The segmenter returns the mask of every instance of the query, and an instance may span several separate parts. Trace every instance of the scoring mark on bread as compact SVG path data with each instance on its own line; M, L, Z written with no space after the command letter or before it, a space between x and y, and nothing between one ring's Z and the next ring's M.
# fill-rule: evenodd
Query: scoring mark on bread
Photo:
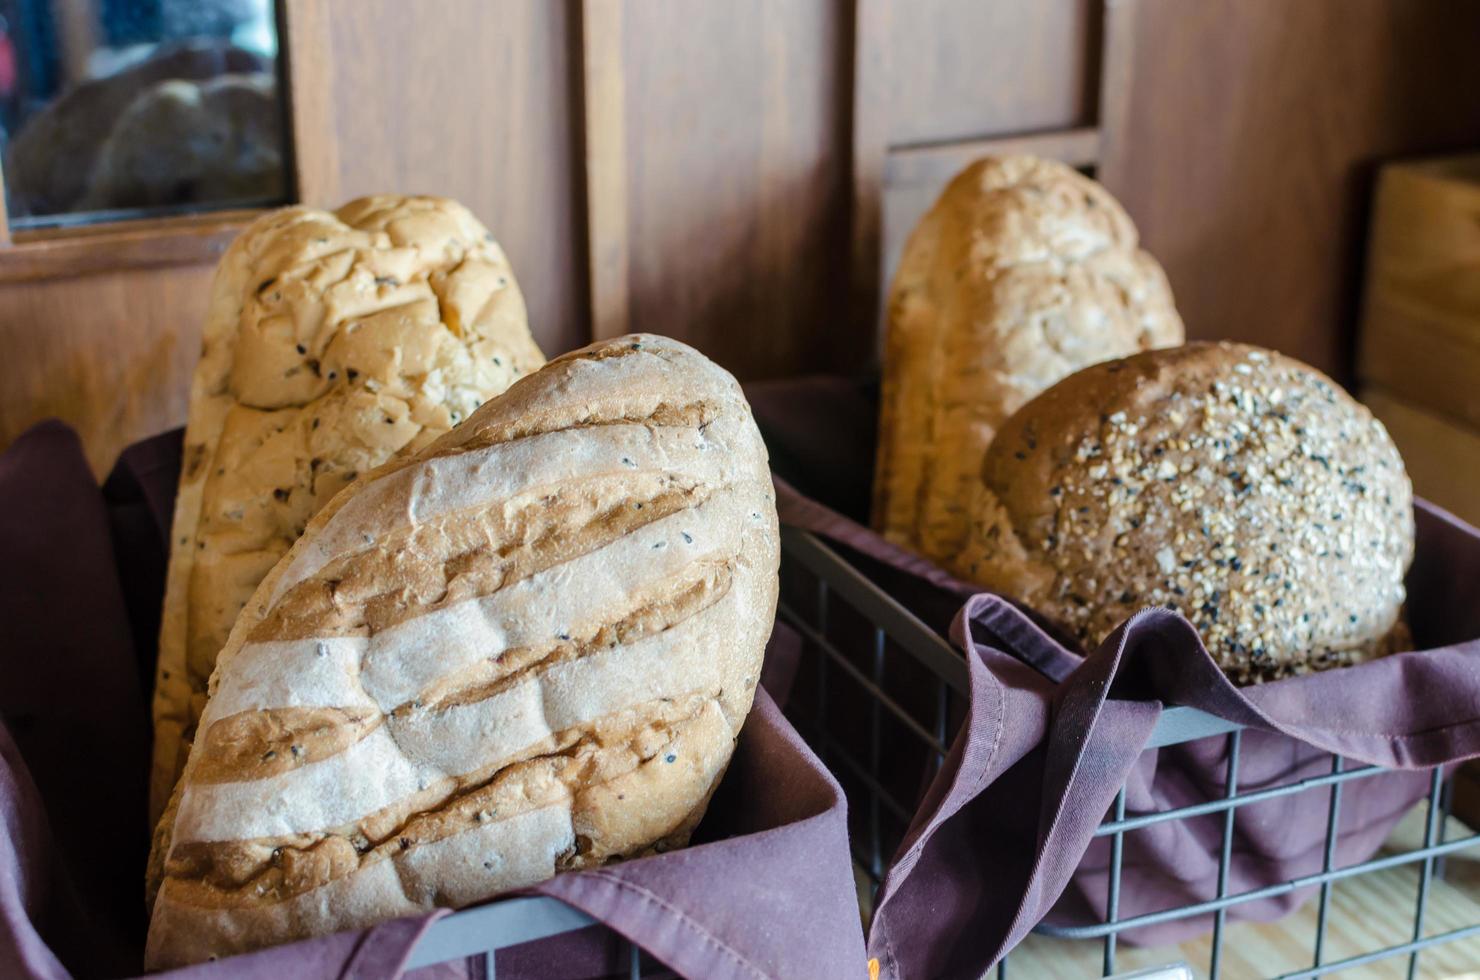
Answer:
M703 503L719 488L667 474L644 474L621 482L606 478L589 479L556 493L537 490L475 513L460 512L382 538L372 549L332 561L310 577L290 588L248 636L253 642L353 635L370 635L455 602L487 596L518 581L601 548L653 522ZM634 479L646 497L630 500Z
M380 714L368 708L316 707L285 707L240 712L212 723L205 733L201 758L194 771L193 779L205 783L267 778L338 753L364 738L382 721Z
M735 577L732 560L723 562L698 562L686 569L683 574L657 588L631 612L611 622L582 624L556 638L555 642L543 646L514 648L440 680L416 699L397 708L393 714L397 721L423 711L438 711L484 701L523 681L525 670L547 668L583 657L597 651L627 645L663 632L712 606L727 594Z
M590 621L575 623L548 643L501 650L435 680L383 714L372 707L288 707L258 708L235 713L211 722L206 729L203 756L194 773L194 781L205 784L267 779L306 765L324 761L360 742L387 721L393 742L399 730L413 728L446 711L485 701L558 665L660 634L709 608L727 595L733 582L735 557L697 561L636 597L625 612L598 614ZM315 642L316 658L326 651L327 644Z
M696 691L686 696L640 703L587 723L554 734L516 756L454 780L443 780L358 821L318 833L246 840L177 843L172 849L165 869L175 888L188 888L188 902L203 907L248 907L279 902L331 882L381 860L398 860L421 847L549 805L580 809L580 795L629 777L646 765L677 760L685 731L702 724L713 697ZM609 857L574 845L556 860L561 871Z
M653 428L692 428L702 431L721 414L721 405L713 401L701 400L680 403L658 402L649 409L633 411L624 400L609 399L592 401L576 419L565 409L529 412L509 421L480 423L473 419L465 432L457 431L444 438L454 438L460 441L449 450L463 452L489 448L543 435L605 426L638 425Z

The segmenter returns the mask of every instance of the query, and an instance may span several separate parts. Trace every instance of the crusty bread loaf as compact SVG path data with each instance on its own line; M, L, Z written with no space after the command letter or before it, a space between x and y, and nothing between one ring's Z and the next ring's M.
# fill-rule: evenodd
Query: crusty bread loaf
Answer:
M244 602L314 513L340 489L399 450L424 445L544 361L527 328L524 304L506 259L485 228L461 205L438 198L385 196L359 199L333 213L295 206L255 220L226 252L214 279L199 366L194 377L167 584L154 702L155 734L150 816L157 819L180 771L216 656Z
M207 203L278 201L284 199L281 105L274 76L268 72L225 75L203 82L168 78L141 93L120 116L101 148L77 209L86 210Z
M1147 605L1171 606L1191 620L1226 673L1240 684L1361 661L1407 645L1400 615L1414 542L1411 487L1399 454L1381 423L1325 376L1297 361L1247 345L1198 343L1100 364L1075 373L1024 406L1002 428L987 455L980 481L982 492L967 547L953 568L960 576L1015 597L1061 622L1091 648L1123 620Z
M1123 209L1101 186L1057 162L1024 157L979 160L955 177L909 238L890 294L873 521L886 538L941 562L955 560L969 525L968 492L996 429L1019 406L1057 380L1089 364L1145 349L1181 343L1184 333L1160 266L1137 246L1137 232Z
M778 527L765 450L739 387L728 374L690 348L665 338L638 335L600 343L558 359L516 385L415 456L397 458L331 500L257 589L222 650L167 841L166 875L153 909L146 962L157 969L480 898L553 875L684 843L725 767L754 692L777 601Z
M10 215L48 215L75 210L93 175L102 146L119 129L128 106L151 87L170 80L205 81L224 74L273 76L273 61L256 52L237 47L225 41L197 37L186 41L160 43L145 57L116 72L80 82L30 114L12 134L4 153L5 187Z

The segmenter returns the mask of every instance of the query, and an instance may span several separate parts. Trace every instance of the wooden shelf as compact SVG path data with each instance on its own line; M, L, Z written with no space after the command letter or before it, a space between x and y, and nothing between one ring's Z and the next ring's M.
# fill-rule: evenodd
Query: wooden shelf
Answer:
M212 212L193 216L135 220L89 226L14 232L12 244L0 248L0 284L72 277L100 272L145 268L214 264L242 228L261 212L256 210Z
M891 147L886 160L884 181L886 186L925 183L940 185L972 162L985 156L1031 155L1060 161L1074 167L1092 166L1099 160L1100 134L1095 126L1072 129L941 143Z

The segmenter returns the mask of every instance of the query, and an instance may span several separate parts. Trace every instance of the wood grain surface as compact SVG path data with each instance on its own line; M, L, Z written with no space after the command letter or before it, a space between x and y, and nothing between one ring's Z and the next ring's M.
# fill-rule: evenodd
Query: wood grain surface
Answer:
M0 444L7 443L35 421L54 416L66 420L78 431L91 464L100 477L106 474L120 450L129 443L184 423L190 380L197 361L213 266L196 265L143 271L137 269L0 285L0 377Z
M616 243L603 236L596 247L625 249L628 327L680 336L744 378L855 366L871 354L872 340L846 331L848 88L844 71L849 54L843 4L829 0L772 0L695 4L672 0L621 4L621 165L625 174L625 224ZM597 295L592 306L605 310L608 298Z
M571 113L575 92L570 35L571 5L543 0L439 0L411 19L397 0L362 0L335 6L328 22L332 136L340 169L333 203L360 195L387 191L442 194L463 202L488 226L508 255L525 296L536 341L551 355L584 344L589 337L577 203L579 190L573 138L578 121Z
M1386 158L1480 145L1480 58L1475 57L1475 39L1480 36L1480 4L1433 0L1112 0L1107 7L1101 179L1121 199L1140 227L1144 244L1166 268L1190 338L1235 338L1274 347L1349 381L1367 217L1376 165Z
M1089 0L892 0L888 133L891 146L973 139L988 135L1076 128L1093 122L1096 114L1099 61L1099 3Z
M1092 166L1129 207L1169 274L1192 335L1264 342L1348 377L1371 174L1380 159L1480 143L1480 60L1471 55L1480 5L1430 0L1110 0L927 0L505 0L440 0L412 19L392 1L285 0L285 53L297 191L306 202L328 205L370 191L434 192L462 199L490 226L509 254L527 297L536 337L550 354L629 328L664 332L693 343L744 378L863 370L876 360L878 311L900 244L951 173L979 154L1028 150ZM183 421L184 394L210 267L235 230L232 217L33 236L0 247L0 337L10 342L0 398L0 447L44 414L59 414L88 434L90 454L101 467L127 442Z

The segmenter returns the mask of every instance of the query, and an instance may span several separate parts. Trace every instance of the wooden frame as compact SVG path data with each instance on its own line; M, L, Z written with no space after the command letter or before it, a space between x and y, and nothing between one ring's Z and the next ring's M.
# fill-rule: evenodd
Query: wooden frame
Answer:
M587 259L592 339L603 339L627 334L630 315L625 130L625 90L622 53L623 39L623 13L620 0L582 0L575 28L579 36L584 143L584 167L587 214Z
M260 213L262 209L219 209L177 216L102 222L76 226L12 231L4 194L0 192L0 284L66 278L101 272L215 263L241 229ZM327 0L279 0L277 14L279 91L284 118L284 147L288 162L288 202L323 202L337 199L338 171L337 148L328 122L330 114L328 89L331 70Z

